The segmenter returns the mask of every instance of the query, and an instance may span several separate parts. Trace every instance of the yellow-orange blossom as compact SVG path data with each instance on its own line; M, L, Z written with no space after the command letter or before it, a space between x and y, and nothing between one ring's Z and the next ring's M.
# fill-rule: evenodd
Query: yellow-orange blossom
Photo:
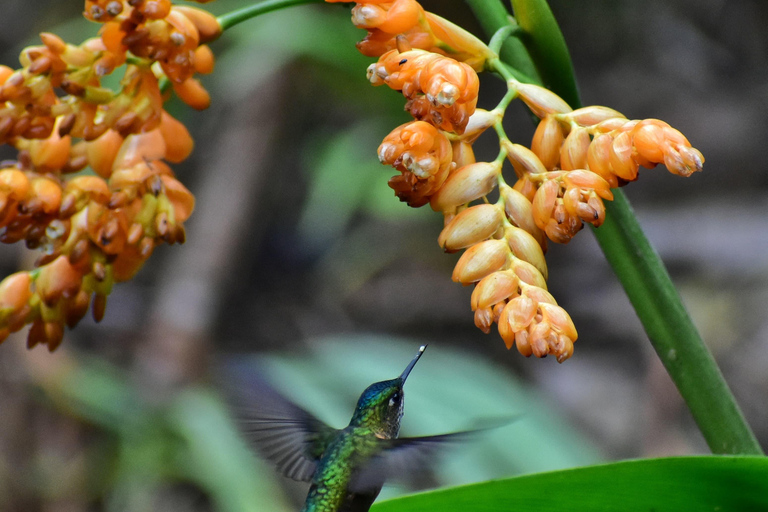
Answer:
M545 88L509 79L509 92L523 100L540 121L530 148L509 141L500 125L507 103L490 112L476 109L479 80L476 72L493 66L497 56L471 34L424 9L414 0L357 2L352 11L352 22L369 33L357 46L363 54L380 58L368 68L368 78L373 85L384 85L401 92L407 100L405 108L416 120L398 127L384 139L378 150L381 163L393 166L400 173L388 181L398 198L416 208L427 204L444 215L445 226L437 241L448 253L465 249L453 272L453 280L466 285L477 283L470 300L477 327L488 333L495 322L508 349L515 345L522 355L542 357L552 353L560 363L572 355L577 332L567 313L546 290L547 268L544 256L548 240L566 244L587 222L599 227L605 219L604 200L613 200L611 189L637 179L639 166L650 168L663 162L670 172L686 177L702 168L704 158L680 132L659 120L630 121L613 109L596 105L573 111L561 98ZM500 136L500 156L493 162L476 162L471 145L484 130L494 125ZM511 188L502 178L502 163L505 158L513 165L517 180ZM491 205L486 196L499 186L499 201Z
M167 77L179 97L194 108L206 108L211 100L193 74L212 72L214 59L205 42L216 38L221 30L214 16L200 9L172 5L171 0L85 0L84 17L102 24L99 36L74 46L49 33L41 34L42 45L25 48L20 57L21 68L16 70L0 65L0 141L19 150L16 160L3 162L0 171L0 241L8 243L24 240L27 246L41 251L36 270L15 273L0 282L0 341L31 322L27 346L43 343L52 351L61 343L65 324L72 328L86 313L91 302L95 320L101 320L113 283L132 278L160 242L183 243L185 236L183 224L194 208L194 196L177 180L168 164L186 160L194 145L185 127L166 112L158 78ZM102 87L101 79L126 64L118 92Z

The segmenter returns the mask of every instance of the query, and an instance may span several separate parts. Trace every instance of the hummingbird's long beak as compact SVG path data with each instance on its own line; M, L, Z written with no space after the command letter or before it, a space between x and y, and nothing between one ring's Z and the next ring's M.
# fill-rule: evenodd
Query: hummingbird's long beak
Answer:
M418 353L408 365L403 372L400 377L403 382L404 383L413 368L425 350L428 345L422 345L419 349Z

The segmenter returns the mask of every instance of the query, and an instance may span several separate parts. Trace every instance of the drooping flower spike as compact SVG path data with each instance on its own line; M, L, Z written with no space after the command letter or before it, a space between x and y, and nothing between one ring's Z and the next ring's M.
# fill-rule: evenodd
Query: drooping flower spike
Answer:
M113 283L131 279L160 243L184 243L184 222L194 210L194 197L175 177L168 164L186 160L194 146L186 127L165 111L159 78L169 81L180 98L195 108L206 108L211 100L194 75L213 71L213 54L204 43L216 38L221 31L215 18L204 10L186 6L175 6L168 0L86 0L83 16L102 25L98 36L75 46L50 33L41 34L42 45L24 48L18 71L0 65L0 141L17 149L18 158L0 163L0 242L24 241L28 248L41 250L35 270L19 272L0 281L0 341L29 323L28 347L43 344L53 351L62 341L65 325L73 328L91 307L94 318L101 321ZM125 63L125 69L118 92L101 86L101 79Z
M398 198L413 207L429 206L444 215L445 225L437 241L446 252L464 251L455 267L452 279L465 285L475 284L471 305L477 327L488 334L494 322L508 349L515 345L524 356L544 357L551 354L561 363L572 355L577 332L568 314L547 291L548 270L544 256L548 241L567 243L588 223L598 228L606 218L604 201L613 199L612 189L638 179L640 167L652 168L662 162L671 173L687 176L702 169L704 158L679 131L656 119L630 120L611 108L596 105L574 110L556 94L538 85L523 83L507 76L508 93L493 111L476 110L479 81L477 72L487 68L498 71L496 54L470 34L424 10L415 0L358 2L352 10L352 22L369 33L357 46L363 54L380 58L367 69L368 80L374 85L387 85L406 97L405 109L417 120L394 129L379 146L379 160L401 172L388 182ZM508 102L517 96L541 120L529 148L508 140L501 124ZM493 126L499 135L500 153L494 162L477 162L471 145L483 131ZM503 161L508 159L518 180L509 187L502 174ZM495 204L487 198L497 188L499 197Z

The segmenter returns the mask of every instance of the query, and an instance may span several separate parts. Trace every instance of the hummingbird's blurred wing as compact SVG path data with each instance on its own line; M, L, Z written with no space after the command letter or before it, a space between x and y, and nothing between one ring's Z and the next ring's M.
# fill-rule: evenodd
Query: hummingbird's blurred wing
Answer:
M381 441L382 451L367 461L357 472L349 486L350 493L366 493L381 487L386 480L394 480L405 481L416 480L431 468L439 452L449 444L463 441L478 431L465 431L453 433L431 436L390 439Z
M276 465L277 470L289 478L299 481L311 481L319 460L326 448L339 431L327 425L303 409L289 401L260 378L252 367L247 368L242 365L232 365L226 369L227 378L224 384L225 392L231 410L240 430L249 444L267 459Z

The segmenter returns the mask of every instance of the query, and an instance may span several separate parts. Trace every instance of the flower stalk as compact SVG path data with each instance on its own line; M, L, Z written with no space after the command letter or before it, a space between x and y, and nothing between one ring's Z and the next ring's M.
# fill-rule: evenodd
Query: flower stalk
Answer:
M240 23L263 14L294 6L313 3L323 3L325 0L265 0L267 1L258 2L222 15L217 18L222 31L224 31Z
M593 229L600 245L625 290L659 357L678 388L713 453L722 454L764 454L739 408L711 353L701 338L685 308L660 258L645 236L623 192L614 189L614 200L606 204L606 219L601 229ZM487 33L492 34L508 24L505 7L500 0L466 0ZM568 79L551 84L553 91L568 100L572 108L581 107L575 83L570 86ZM503 66L496 66L496 71L508 80L510 71ZM572 77L571 62L566 58L567 68L563 73ZM534 55L534 59L552 58L548 55Z

